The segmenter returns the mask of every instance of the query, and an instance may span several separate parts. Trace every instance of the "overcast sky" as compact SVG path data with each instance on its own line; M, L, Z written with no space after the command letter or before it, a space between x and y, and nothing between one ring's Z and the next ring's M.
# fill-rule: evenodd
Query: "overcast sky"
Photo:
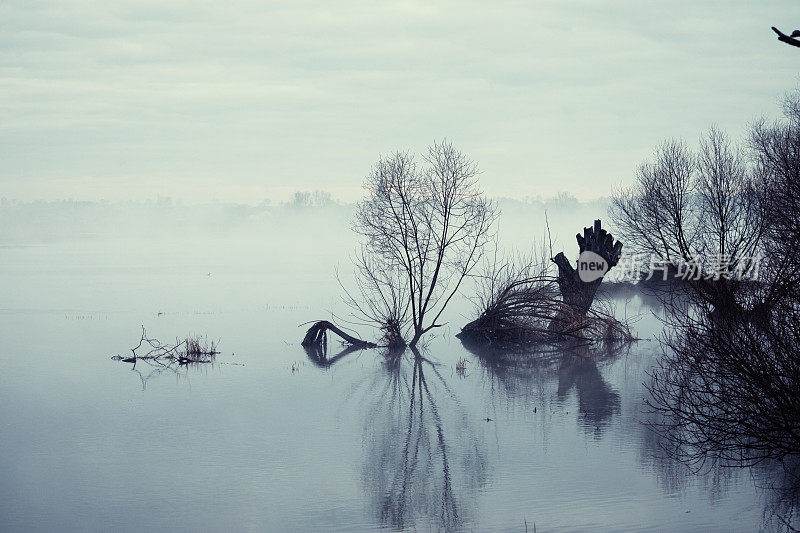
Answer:
M787 32L800 26L800 7L796 0L764 3L749 1L624 2L510 1L478 2L427 1L243 2L0 0L0 196L22 199L107 199L177 197L192 201L280 201L297 189L326 189L345 201L358 197L362 179L379 155L397 149L423 150L432 140L447 138L480 163L484 190L494 196L548 196L565 189L584 199L608 195L615 185L629 182L636 167L662 138L678 136L693 142L712 122L736 135L757 115L777 115L780 95L797 86L800 50L778 42L769 27L775 25Z

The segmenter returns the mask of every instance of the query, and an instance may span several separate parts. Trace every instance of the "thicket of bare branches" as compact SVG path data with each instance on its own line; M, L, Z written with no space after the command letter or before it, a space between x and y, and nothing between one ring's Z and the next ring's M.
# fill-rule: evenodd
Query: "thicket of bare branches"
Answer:
M410 293L404 277L406 273L395 265L389 264L380 257L376 257L363 247L353 262L355 270L355 290L348 289L340 279L340 285L345 294L344 300L353 311L358 323L378 328L380 335L379 343L392 349L400 348L406 345L407 327L410 303Z
M765 252L766 263L761 268L758 282L748 284L737 293L737 305L720 306L718 302L703 298L677 299L668 302L668 333L663 342L664 355L652 375L650 406L662 415L654 428L664 435L674 456L700 466L710 457L721 459L728 464L750 465L772 460L791 463L800 453L800 300L797 283L800 259L800 99L796 93L788 98L785 107L786 120L773 123L756 122L751 137L751 174L767 205L758 229L756 246ZM737 235L757 235L751 229ZM747 310L757 308L763 312L753 314Z
M701 139L696 151L680 140L667 140L656 148L653 159L639 166L634 186L616 192L609 210L629 249L634 253L649 254L662 259L676 272L681 264L696 264L703 272L699 279L693 280L689 287L701 298L721 309L734 305L737 291L741 285L737 272L748 272L760 250L761 240L766 230L767 192L762 185L758 170L742 148L730 141L726 135L712 127ZM717 275L711 276L710 268L715 270Z
M483 247L493 237L492 229L495 218L495 206L483 196L477 185L477 165L448 142L432 144L419 166L412 154L397 152L378 161L365 181L367 197L359 203L353 229L364 238L356 263L357 290L347 293L347 300L358 320L381 328L384 343L391 346L416 345L425 333L444 324L438 322L445 308L483 255Z
M459 336L465 336L491 343L519 344L550 340L552 335L549 331L550 321L555 314L559 304L557 284L545 257L535 258L531 255L522 255L515 257L501 257L495 248L495 253L483 266L483 271L476 276L477 292L472 299L478 318L463 327Z
M755 464L768 459L784 460L789 456L800 454L800 317L796 307L774 315L770 320L758 322L743 320L733 322L721 321L711 312L687 309L671 313L670 325L672 331L664 340L666 353L652 373L650 406L664 415L655 427L671 442L674 456L700 466L709 457L719 458L728 463L743 465Z
M766 231L762 240L766 261L760 278L767 280L761 298L769 307L784 298L800 299L800 222L800 132L800 89L787 96L783 104L784 119L772 122L761 119L755 123L751 133L750 142L759 181L767 192L768 208L766 215Z

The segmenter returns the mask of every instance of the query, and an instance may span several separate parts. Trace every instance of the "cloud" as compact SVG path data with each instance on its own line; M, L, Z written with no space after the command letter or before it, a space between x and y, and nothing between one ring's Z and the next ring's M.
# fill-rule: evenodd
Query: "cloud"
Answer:
M797 53L773 40L768 26L783 23L789 2L761 6L742 1L727 3L724 9L712 2L614 2L525 2L508 0L488 4L473 2L215 2L131 2L10 1L0 4L0 189L40 195L58 180L107 180L106 189L125 179L145 179L149 186L130 193L154 196L153 182L198 183L185 192L202 200L219 194L218 182L242 191L296 184L298 188L336 188L353 191L378 155L397 148L421 149L435 138L449 137L480 162L487 191L500 195L546 195L569 188L581 197L608 194L611 185L625 179L659 139L670 136L696 137L709 122L736 129L756 115L775 110L775 98L795 85Z

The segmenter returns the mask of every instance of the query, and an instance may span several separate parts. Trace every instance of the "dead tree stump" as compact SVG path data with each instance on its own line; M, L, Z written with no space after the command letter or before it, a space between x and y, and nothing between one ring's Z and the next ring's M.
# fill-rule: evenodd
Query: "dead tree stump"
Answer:
M557 281L565 308L551 322L550 329L563 329L576 319L584 317L590 308L603 278L588 282L582 280L579 273L566 257L563 252L559 252L552 260L558 266L558 274ZM619 262L623 245L620 241L614 242L614 236L601 227L601 220L596 219L593 227L585 227L583 234L576 234L580 254L586 251L593 252L603 258L608 266L606 273Z

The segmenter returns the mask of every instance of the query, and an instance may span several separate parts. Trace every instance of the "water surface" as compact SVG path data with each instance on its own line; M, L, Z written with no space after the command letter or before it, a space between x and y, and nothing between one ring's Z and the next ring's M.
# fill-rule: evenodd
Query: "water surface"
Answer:
M661 454L658 439L641 423L649 419L643 403L646 374L658 355L657 344L649 339L613 354L567 353L539 359L492 358L466 349L453 335L471 311L465 299L455 302L447 317L450 325L420 353L388 357L375 349L336 355L340 349L332 342L326 360L310 356L299 346L304 322L344 313L334 275L335 264L347 275L347 256L354 244L347 230L347 213L316 214L279 222L258 221L232 232L156 233L114 239L107 236L6 244L0 251L0 425L4 452L0 456L0 528L4 530L185 530L324 531L438 529L496 531L572 531L748 531L776 527L769 515L769 497L756 487L750 472L717 470L695 476ZM194 333L220 339L222 351L214 364L165 371L111 361L137 343L141 326L163 340ZM636 296L627 304L629 314L643 313L636 329L650 339L661 328L646 301ZM320 227L333 230L320 238ZM465 372L455 368L465 358Z

